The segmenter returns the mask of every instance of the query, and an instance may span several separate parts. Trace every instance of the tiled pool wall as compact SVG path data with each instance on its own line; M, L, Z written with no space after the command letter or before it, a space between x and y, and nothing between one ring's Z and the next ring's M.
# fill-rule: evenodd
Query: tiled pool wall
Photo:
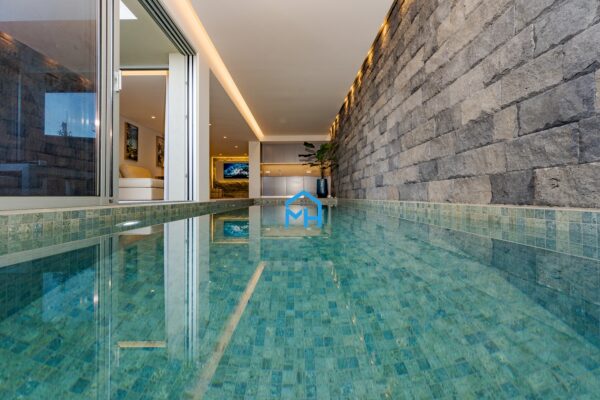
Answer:
M124 231L200 215L247 207L254 204L254 199L237 199L192 203L146 204L47 210L35 210L4 212L0 212L0 255L22 251ZM138 222L134 225L122 225L128 222Z
M254 204L259 205L273 206L284 205L288 198L258 198L254 200ZM324 198L318 200L325 206L334 206L338 204L338 198ZM294 204L299 205L309 205L313 204L308 198L302 198L295 201L294 200Z
M509 206L480 205L353 199L322 199L324 205L338 205L373 211L409 220L487 237L598 260L600 259L600 210L590 210ZM197 203L182 203L95 207L52 210L34 210L23 212L0 212L0 255L83 239L167 222L192 216L243 208L253 205L284 205L286 199L279 198L225 200ZM128 221L139 221L135 226L119 225ZM302 199L295 204L309 204L308 199Z
M497 239L583 257L600 260L600 210L592 209L544 208L517 206L474 205L460 204L352 199L338 199L338 205L374 211L408 220L474 234L488 238Z

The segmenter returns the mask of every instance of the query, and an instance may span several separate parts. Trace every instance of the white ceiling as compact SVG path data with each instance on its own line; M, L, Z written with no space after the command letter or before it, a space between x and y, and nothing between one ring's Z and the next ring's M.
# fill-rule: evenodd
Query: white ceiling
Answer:
M200 18L252 112L266 135L289 135L326 134L346 95L391 5L393 0L307 0L297 1L263 0L242 1L238 0L191 0Z
M248 141L257 140L254 134L247 124L214 75L211 72L210 83L210 150L211 156L242 156L247 155L248 149Z
M122 89L120 93L120 114L144 126L160 133L164 132L165 122L166 82L166 76L124 76L122 79Z
M132 20L120 20L121 38L121 48L120 52L122 68L164 68L168 67L168 57L169 53L179 53L176 48L141 5L137 0L123 0L123 2L138 19Z

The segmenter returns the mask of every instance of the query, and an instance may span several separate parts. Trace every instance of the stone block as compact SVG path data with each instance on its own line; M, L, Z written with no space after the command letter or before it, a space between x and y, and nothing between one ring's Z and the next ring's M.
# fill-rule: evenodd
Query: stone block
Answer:
M504 143L497 143L491 145L475 149L456 155L451 156L438 160L438 179L446 179L482 175L495 174L507 171L506 162L506 149Z
M600 61L600 46L597 44L600 43L600 24L596 24L589 29L579 34L573 38L564 45L564 50L565 54L564 61L564 74L567 79L577 74L596 68Z
M597 70L595 76L596 95L595 100L595 109L598 111L600 111L600 70Z
M493 137L494 141L507 140L514 138L518 136L518 114L516 106L511 106L495 114L493 119L494 123L494 133Z
M486 57L495 49L514 36L514 7L508 7L501 16L496 19L491 25L483 30L481 34L476 37L464 50L465 55L463 57L467 59L469 67L474 65ZM456 57L461 57L462 52Z
M435 115L435 128L436 130L435 135L436 137L457 129L462 125L462 110L460 105L455 107L449 108L442 111Z
M469 203L467 204L489 204L492 198L490 180L488 176L480 176L478 177L466 178L442 181L437 181L429 182L429 201L436 202Z
M394 81L394 86L396 89L400 89L404 88L413 76L422 68L424 64L423 59L423 53L424 51L422 47L417 54L404 66L397 76Z
M596 116L591 118L583 120L579 122L579 131L580 135L579 142L579 162L584 163L595 162L600 161L600 116Z
M443 135L428 142L423 145L428 145L428 159L430 160L448 156L455 153L456 143L456 136L454 132L450 132L450 133Z
M533 170L526 170L520 171L491 175L490 180L492 192L492 198L491 202L494 204L512 204L523 205L532 204L534 196L534 191Z
M482 61L482 65L484 76L484 84L486 85L497 80L516 66L532 58L535 45L534 32L532 25L519 33L503 45Z
M398 194L400 200L409 201L429 201L428 194L428 183L411 183L409 184L402 184L398 186Z
M541 169L535 170L535 193L534 202L538 205L544 205L597 208L600 203L600 163L592 163L588 164Z
M408 149L425 142L435 137L436 132L435 125L435 119L431 119L424 124L420 125L412 131L404 135L401 139L403 149Z
M515 27L516 31L520 31L544 11L554 4L558 0L515 0Z
M432 160L434 161L429 161L424 163L418 164L419 174L419 180L423 182L430 181L437 179L438 171L438 165L437 160Z
M456 153L460 153L470 149L483 146L492 142L494 135L493 117L489 115L478 121L473 121L457 131L456 146Z
M584 76L547 91L535 97L522 102L519 109L520 135L526 134L569 122L575 121L583 117L588 116L594 111L595 104L595 81L593 73Z
M500 80L502 96L501 103L502 106L510 104L540 92L561 82L563 78L562 62L564 55L562 48L558 48L546 53L509 73Z
M461 104L462 114L462 125L466 124L471 121L479 118L484 114L488 114L493 113L498 110L501 100L501 86L499 82L497 82L483 89L469 97Z
M578 133L577 124L571 124L532 134L507 142L507 167L508 171L522 170L533 168L541 168L559 165L574 164L578 163Z
M536 36L536 45L535 54L536 56L546 51L553 46L561 43L566 39L580 31L591 23L597 15L598 4L598 0L576 0L563 2L560 6L554 8L547 13L537 21L534 25Z

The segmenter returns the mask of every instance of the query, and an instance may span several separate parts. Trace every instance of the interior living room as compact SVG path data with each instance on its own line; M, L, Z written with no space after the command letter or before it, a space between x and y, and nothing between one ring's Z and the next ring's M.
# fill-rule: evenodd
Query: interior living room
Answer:
M180 84L170 79L170 71L173 67L173 58L181 53L165 34L142 4L136 0L122 0L121 5L120 32L120 89L118 95L118 109L119 145L118 143L119 185L118 191L120 202L164 201L166 147L169 141L168 126L169 101L179 101L169 95L169 84L174 85ZM172 119L178 117L173 113Z

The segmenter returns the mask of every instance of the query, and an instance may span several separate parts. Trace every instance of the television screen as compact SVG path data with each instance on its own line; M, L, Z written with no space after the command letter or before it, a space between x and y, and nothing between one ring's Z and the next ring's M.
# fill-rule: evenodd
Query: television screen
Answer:
M80 92L76 93L66 92L50 92L45 94L45 117L44 134L50 136L66 136L86 138L95 138L96 134L95 124L96 118L96 93L90 92Z
M249 179L249 165L246 161L246 163L224 163L224 179Z
M249 222L246 220L238 221L240 220L235 220L231 221L224 221L224 226L223 231L225 237L232 238L247 238L249 235Z

